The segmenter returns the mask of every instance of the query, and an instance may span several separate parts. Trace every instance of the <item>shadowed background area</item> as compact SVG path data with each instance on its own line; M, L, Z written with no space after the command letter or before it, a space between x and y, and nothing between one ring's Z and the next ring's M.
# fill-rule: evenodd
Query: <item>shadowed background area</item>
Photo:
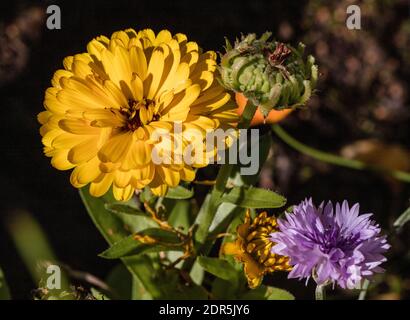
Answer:
M225 35L232 40L241 33L272 31L275 38L285 41L306 43L308 51L316 56L322 74L318 90L307 109L296 112L283 122L283 127L300 140L316 148L340 154L348 158L357 159L389 169L410 171L410 101L408 84L410 79L410 6L408 1L355 1L362 9L362 30L348 30L345 25L346 7L353 2L348 0L328 1L313 0L265 1L197 1L30 1L14 0L0 2L0 111L1 115L0 226L0 265L6 275L13 298L28 299L32 297L31 290L37 287L25 265L8 230L13 230L14 218L20 212L28 212L33 215L43 229L59 261L74 269L83 270L103 278L116 263L96 257L107 246L86 213L77 191L69 182L69 173L55 170L43 153L36 115L43 110L42 102L45 89L49 86L53 72L62 66L63 57L84 51L88 41L99 35L109 35L114 31L131 27L135 29L151 28L158 32L162 29L184 33L206 50L222 50ZM286 196L290 205L311 195L317 202L327 199L361 203L362 211L375 213L382 226L389 232L393 221L409 206L410 185L369 171L359 171L328 165L298 153L274 136L275 145L261 175L260 186L278 191ZM390 252L387 275L381 278L371 294L372 298L409 298L410 288L409 271L410 263L408 246L409 232L408 227L390 240L394 247ZM62 30L48 30L44 24L47 18L46 7L51 4L60 5L62 15ZM304 284L292 281L285 284L298 298L311 298ZM285 280L282 275L274 275L268 280L274 285ZM213 172L204 172L205 177Z

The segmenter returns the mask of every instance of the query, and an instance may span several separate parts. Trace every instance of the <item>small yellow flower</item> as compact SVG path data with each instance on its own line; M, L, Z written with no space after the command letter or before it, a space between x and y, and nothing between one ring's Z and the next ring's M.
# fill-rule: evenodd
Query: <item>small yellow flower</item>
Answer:
M270 234L278 230L276 219L275 217L268 217L266 212L262 212L251 222L250 213L248 209L245 216L245 221L237 227L237 238L235 242L225 244L222 249L223 254L234 255L236 259L244 264L244 271L250 288L257 288L261 284L264 274L276 271L290 271L291 267L288 263L290 258L271 253L271 249L274 244L270 239Z
M149 29L137 32L131 29L113 33L110 39L101 35L87 44L87 52L64 58L64 68L55 72L51 87L46 90L44 105L46 110L37 116L42 126L40 130L46 156L51 157L52 166L60 170L73 169L70 180L73 186L79 188L90 184L90 193L96 197L104 195L112 186L116 200L128 200L134 193L135 189L141 189L147 186L157 195L164 195L169 187L176 187L181 181L192 181L195 177L195 169L206 165L212 155L205 148L205 132L221 128L229 128L237 122L234 103L229 103L230 96L219 84L215 78L216 54L211 51L203 53L196 43L188 41L184 34L171 35L169 31L163 30L156 35ZM193 129L201 133L201 138L193 141L201 151L202 161L195 159L189 163L180 160L189 150L188 145L194 143L184 133ZM163 163L153 161L153 149L159 148L162 158L169 158ZM177 138L174 127L176 123L180 124L182 133ZM177 143L181 148L174 148Z

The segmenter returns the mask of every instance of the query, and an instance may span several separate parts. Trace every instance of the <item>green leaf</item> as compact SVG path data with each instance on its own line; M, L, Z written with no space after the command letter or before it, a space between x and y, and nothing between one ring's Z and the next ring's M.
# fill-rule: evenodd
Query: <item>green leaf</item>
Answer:
M96 198L90 195L87 187L84 188L80 189L80 194L87 211L95 225L106 240L111 245L121 240L121 239L129 236L130 232L125 229L123 223L120 219L105 208L105 203L114 202L111 193L101 198ZM150 294L154 298L162 298L162 292L152 277L155 272L151 259L145 255L139 255L130 257L122 258L122 260L129 271L139 279L143 283L144 287Z
M178 187L170 188L165 196L165 198L181 200L185 199L189 199L193 197L194 193L192 189L187 189L182 186L176 186Z
M131 299L132 285L132 275L127 269L123 263L120 263L112 269L108 275L105 280L106 283L109 287L110 297L115 300L127 300Z
M46 272L50 265L59 265L58 260L41 226L28 211L16 211L8 223L8 229L10 233L19 254L30 273L34 282L40 287L45 284L50 275ZM66 273L62 267L61 270L61 289L51 289L49 294L58 297L62 297L61 292L70 291L70 283ZM68 295L65 299L69 299Z
M117 203L105 203L105 208L115 214L125 214L137 216L147 216L147 214L138 209L137 208L127 204Z
M133 276L132 278L132 282L131 291L132 300L152 300L152 298L148 292L145 289L142 283L137 277Z
M105 203L104 207L113 214L116 215L123 224L124 229L131 233L139 232L140 231L152 227L157 227L157 223L148 215L140 210L134 205L129 203L121 203L116 202L112 203Z
M397 229L399 229L403 227L409 220L410 222L410 206L404 213L400 215L398 219L394 222L393 226Z
M138 235L148 236L155 239L156 240L160 243L165 244L177 244L181 243L181 239L178 237L176 233L162 229L158 228L150 228L148 229L143 230L137 234L140 234Z
M193 221L193 217L192 201L188 200L163 199L162 205L166 208L166 214L168 223L173 227L178 230L182 233L187 234L191 225ZM180 251L168 251L165 253L167 259L171 262L173 262L180 258L184 253ZM175 266L178 268L182 266L183 262L181 261Z
M170 212L168 216L168 223L175 228L180 230L186 234L193 221L192 216L192 209L191 202L187 200L180 200L178 201L169 199L165 199L163 203L166 207L166 208L170 208Z
M237 298L238 289L238 285L233 285L232 282L216 277L212 283L212 292L211 290L214 299L223 300L236 300Z
M235 165L233 171L229 180L228 181L228 185L230 184L235 186L239 186L248 185L248 186L257 184L259 180L259 176L263 166L266 162L271 147L272 141L271 132L266 133L268 134L263 134L259 136L259 144L258 148L254 145L252 145L248 140L247 149L247 154L252 154L251 150L257 149L259 154L258 173L254 175L241 175L240 173L241 169L244 165L239 164Z
M291 293L286 290L274 287L269 286L268 285L266 294L267 300L295 300L295 298Z
M113 244L110 248L99 254L100 257L107 259L116 259L121 258L127 256L134 255L143 252L146 247L138 241L134 239L134 235L131 235L118 241Z
M203 267L197 262L199 261L195 261L193 265L189 274L193 282L198 285L201 285L203 281L204 277L204 272L205 274Z
M208 299L208 294L204 288L193 283L185 283L181 281L181 271L176 269L166 270L160 274L157 280L161 289L164 293L165 299L176 300L201 300Z
M93 287L90 288L91 293L96 300L112 300L109 298L104 294L97 289Z
M278 288L274 287L261 285L257 288L252 290L250 290L241 296L241 299L246 300L294 300L295 298L291 293L283 289Z
M9 288L6 281L4 274L1 268L0 269L0 300L10 300L11 298Z
M233 187L227 194L222 197L221 202L225 202L235 204L240 207L247 208L278 208L284 206L286 203L286 199L282 196L272 191L264 189L259 188L255 188Z
M204 268L205 272L206 271L221 279L232 282L236 282L238 278L238 274L236 269L225 260L218 258L213 258L202 256L197 258L198 263Z
M98 255L101 257L107 259L116 259L125 257L149 252L170 251L177 251L184 250L180 247L175 245L181 242L179 238L173 233L168 231L156 228L152 228L146 229L137 234L142 235L148 236L158 241L159 242L153 243L144 243L139 241L135 239L135 235L130 235L113 244L110 248Z

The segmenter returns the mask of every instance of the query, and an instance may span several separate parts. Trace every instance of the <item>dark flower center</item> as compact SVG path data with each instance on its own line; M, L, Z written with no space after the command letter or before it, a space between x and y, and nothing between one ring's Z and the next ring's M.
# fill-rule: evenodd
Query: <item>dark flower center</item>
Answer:
M152 121L156 121L159 119L159 115L154 113L154 101L147 99L143 99L140 101L136 101L132 99L128 99L128 105L120 110L121 114L125 116L127 120L125 127L126 130L133 131L137 130L140 127L147 124Z
M334 225L330 226L326 226L324 232L320 233L316 232L312 234L306 235L311 241L320 246L320 250L324 253L329 253L335 249L339 249L345 252L351 251L357 246L357 242L359 238L359 234L354 234L346 235L342 233L340 227Z

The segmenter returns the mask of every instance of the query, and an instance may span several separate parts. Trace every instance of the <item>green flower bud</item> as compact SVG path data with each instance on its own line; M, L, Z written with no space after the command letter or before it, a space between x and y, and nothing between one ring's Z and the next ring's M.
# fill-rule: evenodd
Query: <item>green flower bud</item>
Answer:
M267 41L271 34L267 32L257 39L255 34L250 34L237 39L233 47L226 39L226 52L221 58L220 72L222 83L227 89L242 93L253 103L259 106L265 116L273 109L278 110L303 106L309 99L314 89L318 75L318 68L312 55L303 60L304 46L301 42L297 48L274 41Z

